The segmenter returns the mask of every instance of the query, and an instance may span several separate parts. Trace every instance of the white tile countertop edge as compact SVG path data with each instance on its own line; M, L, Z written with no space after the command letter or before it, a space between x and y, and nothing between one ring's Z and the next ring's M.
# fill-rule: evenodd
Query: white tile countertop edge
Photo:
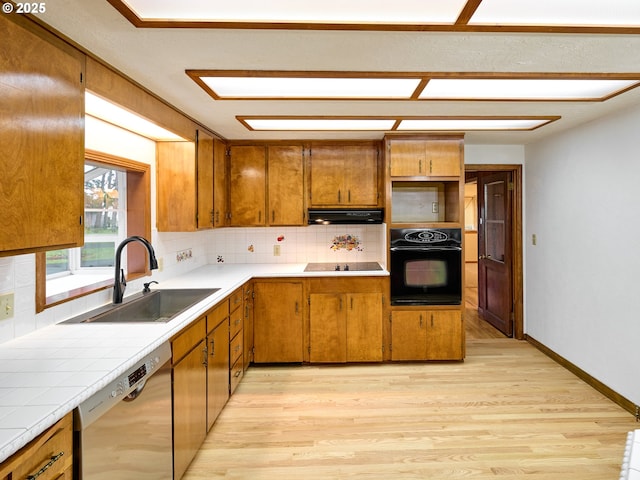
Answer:
M216 264L201 267L182 276L162 282L157 288L221 288L216 292L166 324L58 324L49 326L0 345L0 463L5 460L79 405L139 361L252 278L351 276L388 276L387 270L326 272L304 272L305 264Z

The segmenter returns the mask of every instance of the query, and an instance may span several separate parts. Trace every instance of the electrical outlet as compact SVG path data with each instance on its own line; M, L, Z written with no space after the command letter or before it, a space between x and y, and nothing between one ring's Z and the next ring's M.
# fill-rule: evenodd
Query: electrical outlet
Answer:
M439 211L439 206L438 202L432 202L432 213L438 213Z
M14 295L15 294L11 293L0 295L0 320L11 318L14 316Z
M537 236L536 234L532 234L532 245L537 245Z
M276 244L276 245L273 246L273 255L276 256L280 256L281 252L281 246Z
M163 257L161 257L157 259L158 263L158 272L162 272L164 268L164 261Z

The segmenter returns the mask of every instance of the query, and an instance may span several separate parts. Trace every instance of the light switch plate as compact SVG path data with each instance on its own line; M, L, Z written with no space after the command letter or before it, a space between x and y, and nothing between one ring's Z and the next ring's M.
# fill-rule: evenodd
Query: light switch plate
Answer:
M14 316L14 295L15 294L11 293L0 295L0 320L11 318Z

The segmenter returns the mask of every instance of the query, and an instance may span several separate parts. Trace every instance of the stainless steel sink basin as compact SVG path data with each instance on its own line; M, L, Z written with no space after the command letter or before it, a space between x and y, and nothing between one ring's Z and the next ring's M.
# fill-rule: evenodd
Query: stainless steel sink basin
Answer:
M215 292L220 288L212 289L161 289L133 296L124 303L117 305L108 305L62 322L63 323L164 323L168 322L181 313Z

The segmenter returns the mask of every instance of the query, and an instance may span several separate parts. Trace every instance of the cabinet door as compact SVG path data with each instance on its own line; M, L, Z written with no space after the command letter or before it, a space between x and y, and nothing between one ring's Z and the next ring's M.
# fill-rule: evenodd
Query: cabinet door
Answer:
M84 55L68 46L58 45L61 41L52 38L52 43L45 40L48 35L33 33L40 28L16 15L1 15L0 20L3 47L0 56L0 70L3 74L0 83L0 169L2 176L0 183L0 210L2 214L2 227L0 231L0 256L59 248L81 246L84 241L83 217L84 213L83 185L84 145L84 85L82 81L84 66Z
M157 193L156 197L157 205L157 229L161 232L179 232L196 231L197 206L196 199L197 190L196 181L197 176L195 158L195 144L191 142L157 142L156 146L157 166L156 178L157 182Z
M391 354L392 360L424 360L426 355L426 316L425 312L417 311L394 311L392 314L392 350Z
M378 148L373 145L356 145L352 146L344 146L343 150L344 168L343 172L344 182L342 198L342 202L352 206L377 206L379 197L378 192Z
M334 205L340 205L346 197L346 192L344 192L343 181L344 172L343 169L343 152L341 146L325 145L314 147L311 152L310 184L310 205L320 207Z
M422 140L395 140L389 142L389 150L390 172L391 176L418 176L427 174L427 167L425 156L425 142Z
M244 310L245 312L243 332L244 336L244 346L243 348L244 356L243 364L245 371L254 360L253 356L254 344L254 307L253 303L254 301L253 297L254 297L253 285L250 283L244 287L245 300L244 298Z
M222 227L226 226L227 214L227 185L226 162L226 145L221 141L215 138L213 146L214 177L213 196L214 203L213 207L214 211L214 227Z
M382 347L382 293L351 293L346 296L346 309L347 313L346 330L346 362L377 362L383 360Z
M427 324L426 349L426 360L459 360L463 358L463 352L464 336L461 311L429 311L425 312Z
M198 131L197 140L197 155L196 159L197 169L197 229L203 229L212 228L214 224L214 162L213 137L203 131Z
M229 370L230 366L229 345L229 322L228 317L210 333L207 339L208 349L207 382L207 431L211 428L229 398Z
M268 224L273 225L304 225L305 216L304 205L303 146L268 146Z
M230 151L229 169L230 183L230 226L264 226L266 222L265 210L266 204L266 155L264 146L231 146Z
M426 141L426 157L429 167L427 175L436 176L459 176L461 172L461 143L457 141L438 140L440 141Z
M325 362L347 362L347 328L346 319L347 307L345 299L345 295L336 293L319 293L310 295L310 309L309 313L310 319L310 363Z
M207 372L206 368L207 354L205 341L203 339L193 350L173 367L173 431L174 453L174 478L181 478L200 447L205 438L207 429Z
M298 282L258 282L254 282L254 362L259 363L282 362L303 362L303 336L302 332L303 306L302 283Z

